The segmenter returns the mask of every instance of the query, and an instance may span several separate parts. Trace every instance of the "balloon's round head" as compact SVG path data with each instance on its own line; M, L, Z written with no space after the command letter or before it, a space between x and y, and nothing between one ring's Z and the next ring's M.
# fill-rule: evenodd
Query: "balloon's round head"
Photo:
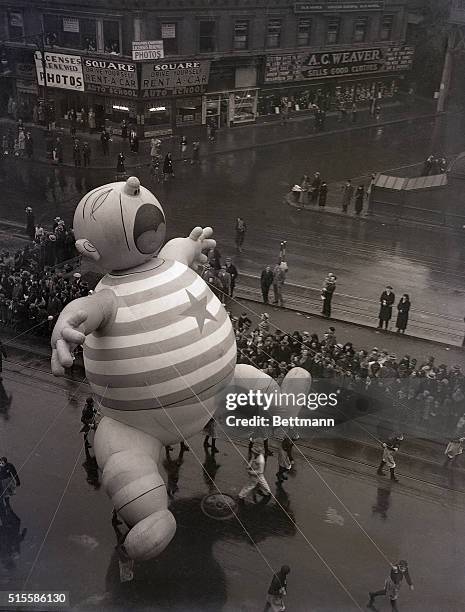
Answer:
M136 177L129 177L126 182L115 182L94 189L82 198L75 211L73 226L76 239L76 247L81 254L97 261L101 268L106 271L129 269L141 264L158 253L164 242L166 233L166 223L163 210L159 202L151 192L142 186Z

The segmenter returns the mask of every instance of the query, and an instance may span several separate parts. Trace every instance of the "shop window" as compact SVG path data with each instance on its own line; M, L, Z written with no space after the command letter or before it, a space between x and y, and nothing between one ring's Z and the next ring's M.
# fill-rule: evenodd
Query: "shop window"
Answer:
M145 124L153 126L171 126L171 107L169 103L165 100L154 100L146 106L144 114Z
M341 21L339 17L331 17L328 21L326 39L327 44L337 44L339 40L341 25Z
M43 18L47 46L57 46L72 49L80 49L93 52L97 51L96 36L96 32L97 24L96 20L45 14Z
M10 11L8 14L8 26L9 38L14 41L18 41L24 37L24 26L23 15L22 11Z
M355 20L354 26L353 43L361 43L365 41L367 33L368 27L368 17L360 17Z
M120 54L121 50L120 43L120 27L119 22L115 21L111 21L103 20L103 32L104 52L111 54Z
M297 46L308 46L310 43L311 28L312 22L310 19L299 19L297 30Z
M383 15L381 23L380 35L380 39L384 41L391 40L392 36L394 19L394 15Z
M281 38L282 21L279 19L270 19L268 22L267 33L266 48L280 48Z
M199 21L199 51L202 53L210 53L216 51L216 22L211 20L207 21Z
M161 37L163 41L164 51L164 55L174 55L178 54L178 46L177 33L178 35L177 27L178 23L162 23L161 26Z
M198 98L180 98L176 99L176 126L197 125L201 124L202 118L202 100L199 96Z
M244 50L248 49L249 43L249 22L246 20L237 20L234 25L233 46L234 50Z

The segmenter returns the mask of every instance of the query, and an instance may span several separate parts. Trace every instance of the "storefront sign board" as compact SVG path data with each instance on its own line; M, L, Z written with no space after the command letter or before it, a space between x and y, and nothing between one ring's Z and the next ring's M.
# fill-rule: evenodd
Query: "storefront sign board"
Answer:
M163 40L156 41L132 41L132 59L136 61L146 61L162 59L164 58L164 51Z
M96 58L82 57L84 82L86 91L117 96L128 97L138 97L138 81L136 65L132 63L104 60Z
M297 14L304 14L324 12L329 12L368 11L373 10L380 11L384 9L384 0L328 0L326 1L299 1L294 3L294 12Z
M45 52L45 69L48 87L78 91L84 91L83 71L80 56L69 55L51 52ZM39 85L44 85L44 74L42 62L42 55L40 51L36 51L34 55L35 59L36 71Z
M204 92L208 84L210 69L210 61L187 61L185 62L167 62L145 63L142 65L141 90L144 98L162 97L170 95L180 95L202 93Z

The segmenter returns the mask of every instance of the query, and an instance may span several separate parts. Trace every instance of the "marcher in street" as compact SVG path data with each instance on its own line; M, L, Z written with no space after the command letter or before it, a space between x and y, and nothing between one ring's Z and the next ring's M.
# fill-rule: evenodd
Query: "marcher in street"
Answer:
M124 118L121 123L121 136L124 140L127 139L128 135L128 127L127 122Z
M264 475L265 466L264 447L258 443L254 443L252 447L252 457L247 466L249 481L241 490L238 495L240 503L244 503L248 494L252 492L254 493L254 501L256 501L256 492L263 496L262 503L267 503L271 497L271 491Z
M174 178L174 170L173 165L172 156L170 152L168 152L165 157L163 165L163 177L166 181L169 177Z
M391 286L386 286L380 297L380 302L379 321L378 328L381 329L384 327L387 331L389 323L392 316L392 307L395 301L395 294L394 294Z
M207 423L203 429L205 436L203 444L204 448L211 448L211 452L214 453L219 452L216 446L217 433L216 426L216 422L214 418L210 418L210 419ZM209 443L209 439L211 439L211 444Z
M83 147L82 153L83 155L83 163L84 167L88 167L90 166L91 158L91 150L88 142L84 142Z
M136 153L138 153L139 149L139 139L136 131L133 127L130 131L129 136L129 140L130 148L131 152Z
M311 188L311 184L308 175L304 175L300 183L301 191L299 194L299 203L304 207L309 204L309 192Z
M314 203L318 200L320 187L322 183L322 181L321 176L319 172L315 172L311 185L311 199L312 203Z
M247 229L246 223L242 217L237 217L235 227L235 241L237 250L241 253L243 249L242 250L242 246L244 242L245 236Z
M265 427L256 427L251 433L249 437L249 447L248 445L249 458L251 457L253 446L255 443L264 447L264 451L265 459L269 456L273 456L274 452L269 449L269 438L270 432L269 428Z
M321 184L319 191L318 206L321 208L325 207L327 199L328 189L327 183L323 181Z
M102 151L104 156L108 156L109 154L109 146L110 136L107 131L106 129L103 129L101 133L100 139L102 148Z
M155 159L160 157L161 146L162 142L159 138L152 138L150 142L150 154L152 162L152 165Z
M8 461L7 457L0 457L0 505L4 505L9 506L9 498L15 494L16 490L21 484L17 471L14 465Z
M261 274L261 288L264 305L269 303L269 291L273 283L273 279L274 275L270 265L267 265Z
M227 304L229 300L231 293L231 275L227 272L225 263L223 264L218 272L217 277L220 282L222 286L222 303Z
M357 216L360 215L363 210L364 201L366 196L365 188L363 184L362 184L357 187L357 189L355 195L355 212Z
M397 333L401 333L404 334L407 327L409 315L411 304L410 299L408 294L403 294L397 306L398 313L396 323Z
M33 213L33 211L31 207L27 206L25 210L26 216L26 232L30 239L30 240L34 240L35 236L36 227L35 224L35 217Z
M88 435L91 429L95 429L96 425L95 421L97 414L97 409L95 406L94 401L92 397L87 397L85 405L83 409L82 408L81 419L82 426L79 432L84 434L84 439L86 448L90 448L90 445L88 443Z
M383 468L386 464L390 471L390 478L395 482L399 482L395 474L395 469L396 465L394 457L398 449L399 448L388 443L383 443L383 453L381 461L378 467L377 474L383 476L385 475Z
M283 565L278 573L274 575L269 587L264 612L281 612L285 610L284 599L287 594L287 577L290 572L289 566Z
M3 358L7 359L7 353L4 346L2 342L0 340L0 382L2 379L3 359Z
M29 159L33 158L34 148L34 142L32 137L31 132L27 132L25 142L25 151L28 158Z
M200 162L200 142L195 140L192 144L192 155L191 164L199 164Z
M125 157L123 152L120 152L118 155L116 170L117 174L125 174L126 172L124 163L125 161Z
M446 457L444 467L453 465L456 461L458 456L460 456L463 452L465 444L465 437L456 437L449 441L447 445L444 453Z
M61 164L63 163L63 145L60 137L57 137L53 149L53 158L56 163Z
M274 303L281 307L285 306L284 305L283 296L283 290L285 282L287 272L283 264L280 260L276 265L273 270L273 283L274 299Z
M336 282L337 278L333 273L329 273L325 279L323 287L321 293L321 297L323 301L322 313L325 317L330 318L331 316L331 303L336 287Z
M232 261L231 257L225 257L226 272L230 275L231 279L230 292L230 296L232 299L234 292L235 286L238 276L238 270L234 263Z
M415 590L409 573L407 561L401 560L395 565L391 566L391 570L389 575L385 581L384 588L378 591L369 593L369 601L367 605L368 608L374 609L374 599L380 596L385 596L389 598L391 606L392 612L398 612L397 602L402 582L404 577L411 590Z
M216 133L216 128L212 123L208 123L207 126L207 135L209 142L213 143L215 141Z
M289 455L289 448L293 444L287 436L283 440L280 448L278 454L278 471L276 475L278 485L281 485L283 481L288 479L287 473L291 470L292 466L291 461Z
M349 179L342 188L342 211L347 213L348 208L351 204L354 193L354 188L350 179Z
M76 139L73 146L73 158L75 167L80 167L82 162L81 146L80 145L79 141Z

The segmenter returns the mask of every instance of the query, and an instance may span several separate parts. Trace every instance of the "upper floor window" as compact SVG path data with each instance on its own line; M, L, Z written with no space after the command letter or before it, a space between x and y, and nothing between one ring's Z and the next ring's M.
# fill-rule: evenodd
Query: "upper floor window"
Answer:
M248 49L249 43L249 22L246 20L236 20L234 25L233 46L234 50L244 50Z
M368 17L360 17L355 20L353 38L353 42L358 43L364 42L366 38L368 27Z
M20 42L20 41L24 36L24 26L23 15L22 11L8 11L8 28L9 36L11 40Z
M311 32L311 27L312 23L310 19L299 19L297 27L297 46L307 46L310 44Z
M177 34L178 36L177 27L177 23L170 22L172 23L161 23L161 39L163 40L164 54L167 55L176 55L178 52L178 43Z
M118 21L77 17L66 17L61 15L49 14L44 14L43 19L46 41L47 46L55 46L72 49L77 49L92 52L102 52L110 54L121 54L121 46L120 25ZM97 27L100 23L101 27Z
M339 40L341 21L339 17L331 17L328 21L326 39L327 44L337 44Z
M391 40L392 36L393 29L394 15L383 15L381 22L380 35L380 39L384 41Z
M120 27L119 22L113 21L103 20L103 38L104 52L111 54L120 54L121 51L120 46Z
M204 53L214 52L216 49L216 22L210 20L208 21L200 21L199 26L199 52Z
M271 48L276 48L280 47L281 40L281 36L282 22L280 19L271 19L268 21L267 34L266 47Z

